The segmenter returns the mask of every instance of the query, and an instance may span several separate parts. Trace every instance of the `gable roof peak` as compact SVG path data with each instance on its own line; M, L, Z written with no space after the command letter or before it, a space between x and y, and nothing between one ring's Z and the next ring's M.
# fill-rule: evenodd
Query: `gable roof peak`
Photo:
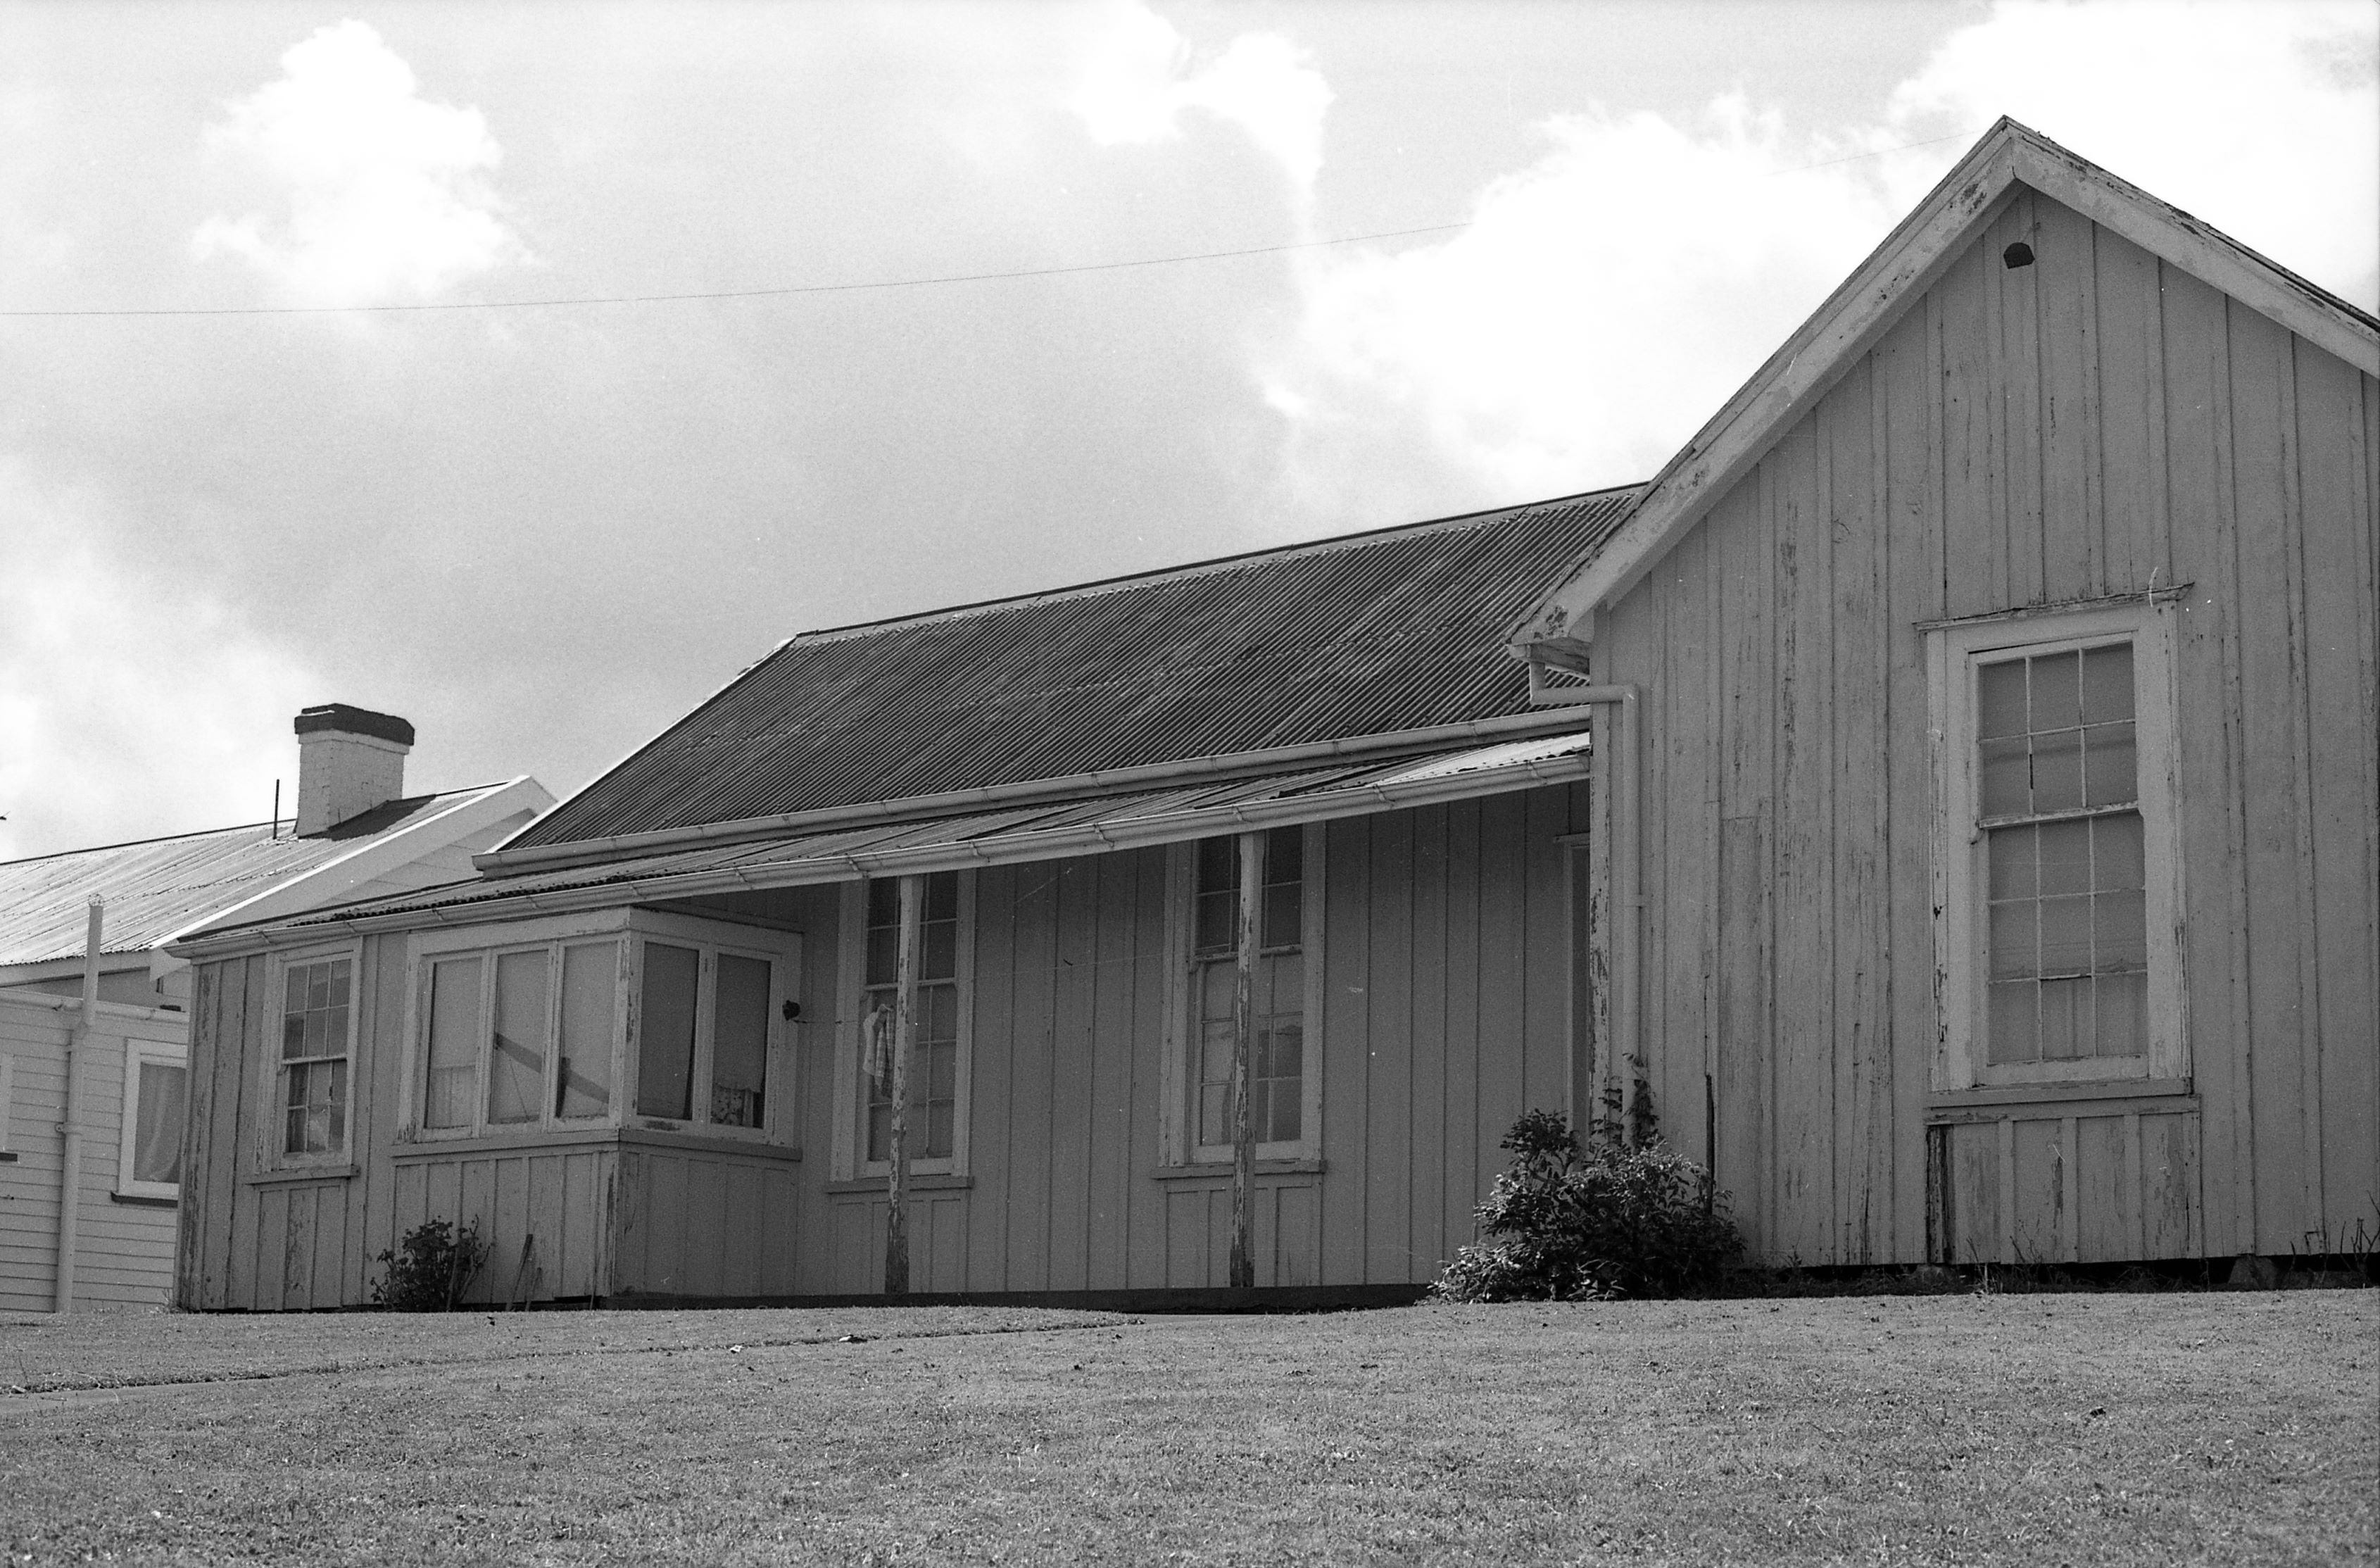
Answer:
M2025 187L2058 202L2306 338L2367 374L2380 376L2380 320L2005 115L1651 480L1630 518L1595 544L1507 630L1513 649L1589 641L1595 614L1627 593L1894 324Z

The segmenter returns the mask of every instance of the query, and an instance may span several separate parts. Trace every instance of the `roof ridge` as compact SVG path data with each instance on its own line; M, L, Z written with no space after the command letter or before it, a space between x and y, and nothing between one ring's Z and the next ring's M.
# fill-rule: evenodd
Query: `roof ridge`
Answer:
M91 845L0 860L0 869L28 865L38 862L175 842L226 835L286 822L294 825L297 819L292 816L152 836L145 838ZM500 780L486 784L431 791L396 797L370 809L411 801L423 802L483 792L499 787L511 781ZM303 842L328 842L317 835ZM299 842L294 833L288 835L290 842Z
M1185 580L1224 570L1244 568L1258 563L1357 545L1436 529L1453 531L1460 527L1569 505L1643 489L1646 481L1640 480L1549 498L1366 529L1177 564L1072 584L949 605L863 622L802 631L781 646L839 640L902 626L1081 597L1168 580Z

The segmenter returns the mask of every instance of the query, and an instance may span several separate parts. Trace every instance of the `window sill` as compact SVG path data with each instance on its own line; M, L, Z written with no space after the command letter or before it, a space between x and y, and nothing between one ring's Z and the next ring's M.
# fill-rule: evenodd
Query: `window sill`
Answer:
M608 1124L575 1128L545 1129L461 1136L418 1137L393 1149L391 1158L402 1164L431 1160L547 1152L562 1153L613 1147L735 1155L795 1163L804 1156L799 1146L778 1145L753 1138L725 1137L696 1131L619 1126Z
M1931 1094L1926 1103L1930 1117L1939 1121L1946 1113L2020 1112L2029 1119L2051 1112L2048 1108L2063 1106L2104 1106L2107 1115L2146 1107L2140 1102L2161 1101L2158 1110L2197 1105L2191 1077L2141 1078L1998 1086Z
M1162 1181L1207 1179L1228 1180L1234 1175L1234 1167L1230 1161L1158 1167L1150 1173L1152 1179ZM1255 1161L1254 1173L1258 1176L1269 1176L1323 1173L1327 1169L1326 1161L1318 1156L1288 1159L1261 1159Z
M115 1191L109 1195L113 1202L126 1206L173 1209L178 1208L178 1198L166 1197Z
M971 1188L975 1184L972 1175L934 1173L910 1175L907 1185L910 1192L960 1190ZM883 1194L889 1190L889 1176L876 1176L832 1181L827 1184L826 1190L830 1195L855 1194Z
M359 1167L351 1164L284 1168L253 1174L246 1178L246 1185L253 1186L286 1185L310 1182L344 1180L353 1178L359 1173Z

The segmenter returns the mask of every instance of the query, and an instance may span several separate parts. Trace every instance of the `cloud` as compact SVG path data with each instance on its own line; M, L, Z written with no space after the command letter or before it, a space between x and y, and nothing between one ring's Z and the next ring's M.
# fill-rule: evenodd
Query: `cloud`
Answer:
M192 237L196 257L235 256L255 266L296 302L317 305L359 305L430 299L467 278L528 259L527 249L505 223L488 178L502 156L479 110L425 102L410 68L368 25L351 19L322 29L282 55L283 76L226 106L225 119L206 128L206 150L214 167L253 180L284 213L210 216Z
M2002 4L1985 22L1959 30L1894 94L1889 112L1896 128L1976 125L2007 114L2295 270L2368 307L2380 305L2380 8L2364 0L2333 4L2269 0L2104 0L2095 4Z
M284 808L295 799L291 717L306 703L324 699L321 683L289 650L238 626L219 604L123 566L122 529L95 493L44 492L15 464L0 459L0 514L10 520L9 568L0 574L0 857L265 819L276 777L289 782Z
M2008 4L1949 37L1874 122L1798 134L1742 98L1722 98L1692 123L1596 111L1548 120L1538 160L1482 190L1469 228L1450 241L1390 252L1333 250L1301 256L1299 324L1258 368L1267 400L1288 424L1287 490L1300 512L1333 523L1552 494L1648 478L1857 263L1994 119L2007 112L2338 291L2372 302L2380 218L2380 103L2374 87L2374 6L2153 4Z
M1195 70L1192 46L1172 25L1140 3L1115 6L1107 11L1065 106L1080 117L1092 140L1102 146L1147 143L1180 136L1184 112L1196 111L1239 128L1255 145L1279 163L1301 198L1310 194L1322 164L1322 125L1333 96L1328 83L1289 40L1271 33L1245 33Z

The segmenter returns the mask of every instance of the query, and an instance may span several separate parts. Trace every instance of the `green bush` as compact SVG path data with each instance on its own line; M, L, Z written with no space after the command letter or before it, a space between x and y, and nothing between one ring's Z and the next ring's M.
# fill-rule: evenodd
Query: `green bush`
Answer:
M489 1249L479 1234L476 1222L457 1228L443 1220L431 1220L407 1232L397 1248L382 1252L377 1260L385 1267L383 1277L372 1285L372 1300L383 1308L401 1311L438 1311L454 1309L485 1263Z
M1712 1290L1744 1247L1709 1172L1654 1139L1633 1147L1612 1126L1597 1127L1583 1148L1559 1112L1531 1112L1520 1117L1500 1146L1516 1156L1477 1212L1482 1241L1461 1249L1432 1287L1440 1298L1467 1302L1607 1299L1626 1296L1667 1296Z

